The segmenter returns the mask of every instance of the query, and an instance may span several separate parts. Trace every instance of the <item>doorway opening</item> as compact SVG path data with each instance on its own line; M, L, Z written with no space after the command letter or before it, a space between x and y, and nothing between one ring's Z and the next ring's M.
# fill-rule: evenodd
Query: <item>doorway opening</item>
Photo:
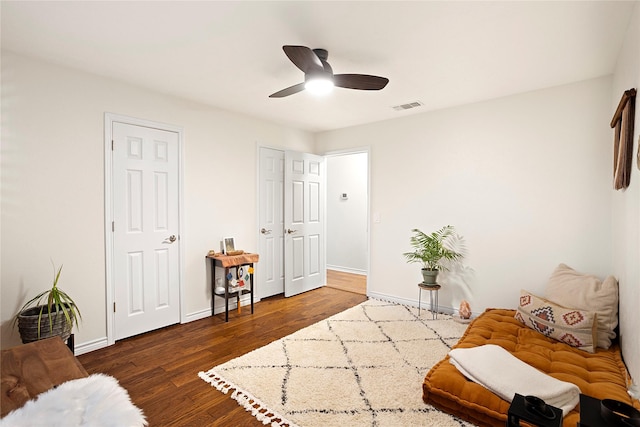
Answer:
M327 175L326 197L327 217L326 237L327 247L327 286L366 295L366 288L368 272L369 256L369 156L368 148L359 150L329 153L325 154Z

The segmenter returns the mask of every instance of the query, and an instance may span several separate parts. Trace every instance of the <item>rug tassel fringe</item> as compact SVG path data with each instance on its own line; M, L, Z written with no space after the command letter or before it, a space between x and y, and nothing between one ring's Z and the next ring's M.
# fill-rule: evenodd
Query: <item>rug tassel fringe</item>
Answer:
M273 427L298 427L297 425L289 421L276 412L269 409L260 401L245 391L237 387L232 383L227 381L212 370L207 372L199 372L198 376L223 393L227 394L232 390L231 398L235 400L249 412L259 421L266 425Z

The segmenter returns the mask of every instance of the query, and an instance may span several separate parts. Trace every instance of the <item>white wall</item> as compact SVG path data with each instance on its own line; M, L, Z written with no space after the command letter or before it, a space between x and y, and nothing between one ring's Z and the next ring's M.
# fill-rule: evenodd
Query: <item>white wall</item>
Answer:
M257 250L256 209L257 143L309 152L314 144L312 135L124 84L111 80L38 61L2 51L2 175L1 296L2 348L20 343L17 331L12 333L11 319L27 298L48 287L52 278L51 260L64 265L60 286L78 302L84 319L76 336L76 345L81 348L106 339L104 205L104 167L103 130L104 112L110 112L184 127L184 186L185 228L181 241L185 246L184 285L186 314L191 317L205 315L210 309L210 290L206 275L205 255L209 249L217 249L222 236L234 236L240 248L251 251Z
M603 78L450 109L316 135L316 153L360 147L363 140L370 144L372 214L381 218L371 229L370 294L415 304L420 267L403 261L412 227L430 230L452 223L466 239L469 255L466 262L475 274L449 278L439 300L442 306L457 307L461 298L469 299L476 314L487 307L515 307L520 287L541 293L548 275L560 261L580 270L604 276L613 272L621 281L621 322L625 359L636 381L640 375L639 311L634 309L640 302L640 174L635 166L630 188L623 192L611 191L612 131L607 127L622 91L640 84L638 5L613 79ZM106 334L104 250L103 115L106 111L185 127L185 308L190 315L208 311L210 299L204 256L225 235L234 235L246 250L257 249L255 226L256 143L302 151L312 151L312 135L16 55L2 51L2 183L0 315L3 349L20 341L9 321L27 297L48 286L53 272L49 260L64 264L61 286L76 298L85 316L76 338L79 345L104 339ZM226 200L236 197L238 187L246 191L246 211L228 210ZM235 175L240 159L245 159L246 174ZM224 179L233 174L232 186ZM636 142L640 120L636 117Z
M368 154L365 152L336 155L329 155L326 159L327 182L326 201L327 217L326 221L327 261L327 268L359 274L366 274L368 252L367 229L368 225L367 208ZM347 194L347 199L340 198L343 193Z
M626 363L636 384L640 384L640 312L640 242L640 157L637 163L634 158L629 188L621 191L612 191L613 211L613 270L620 283L620 318L621 342ZM619 56L613 80L612 100L609 119L611 119L624 91L631 88L640 89L640 4L636 4L622 50ZM636 107L633 154L638 153L640 142L640 99L636 98ZM613 130L609 131L609 149L612 150Z
M521 287L542 294L548 277L559 263L564 262L579 270L605 276L612 273L611 192L611 158L610 130L611 78L601 78L559 87L367 125L318 134L316 138L317 152L345 149L367 142L371 148L371 216L379 216L380 222L371 224L371 252L368 291L370 295L416 304L418 297L417 283L421 281L419 264L406 264L402 252L409 251L410 228L432 231L448 224L454 225L465 240L469 254L465 264L474 271L445 278L439 301L442 307L458 308L460 298L467 298L476 314L488 307L516 307Z

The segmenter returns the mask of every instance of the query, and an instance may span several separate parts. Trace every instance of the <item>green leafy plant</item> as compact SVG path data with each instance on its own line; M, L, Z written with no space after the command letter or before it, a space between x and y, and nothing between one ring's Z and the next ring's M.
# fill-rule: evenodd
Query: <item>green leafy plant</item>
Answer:
M461 258L462 254L445 246L444 243L449 239L456 237L454 226L447 225L441 229L431 233L427 234L418 229L412 229L413 235L410 239L410 243L414 250L413 252L407 252L403 254L409 263L417 262L423 264L423 269L433 271L447 271L446 266L441 262L445 261L455 261Z
M65 322L71 330L74 323L78 325L78 318L82 318L79 309L73 300L68 294L58 287L62 266L56 270L54 264L54 277L53 284L51 288L40 293L26 303L19 311L14 320L14 325L25 311L39 308L37 326L38 338L40 340L43 316L48 316L49 324L49 334L53 333L54 316L56 317L62 314L65 318Z

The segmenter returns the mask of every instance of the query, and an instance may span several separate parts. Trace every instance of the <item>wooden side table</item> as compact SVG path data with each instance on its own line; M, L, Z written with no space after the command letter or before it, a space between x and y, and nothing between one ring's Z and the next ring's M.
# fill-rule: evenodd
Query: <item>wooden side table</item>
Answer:
M430 310L432 313L432 319L437 319L438 301L438 292L442 285L436 284L425 284L421 282L418 284L419 288L419 317L421 310L421 294L423 290L428 290L430 298ZM435 294L435 300L434 297L434 292Z
M211 307L212 313L212 317L215 313L215 297L217 296L225 298L225 321L228 322L229 308L229 296L235 294L237 303L238 311L240 310L240 296L250 293L251 307L252 315L254 311L254 292L253 267L255 262L259 261L259 254L243 253L245 254L231 256L225 255L214 256L212 255L207 255L206 258L210 259L212 263L212 279L211 283L212 297ZM244 266L249 266L249 285L248 289L242 289L230 292L229 287L229 282L228 278L230 268L238 268ZM221 267L225 269L224 277L225 287L224 295L215 293L216 271L216 267Z

